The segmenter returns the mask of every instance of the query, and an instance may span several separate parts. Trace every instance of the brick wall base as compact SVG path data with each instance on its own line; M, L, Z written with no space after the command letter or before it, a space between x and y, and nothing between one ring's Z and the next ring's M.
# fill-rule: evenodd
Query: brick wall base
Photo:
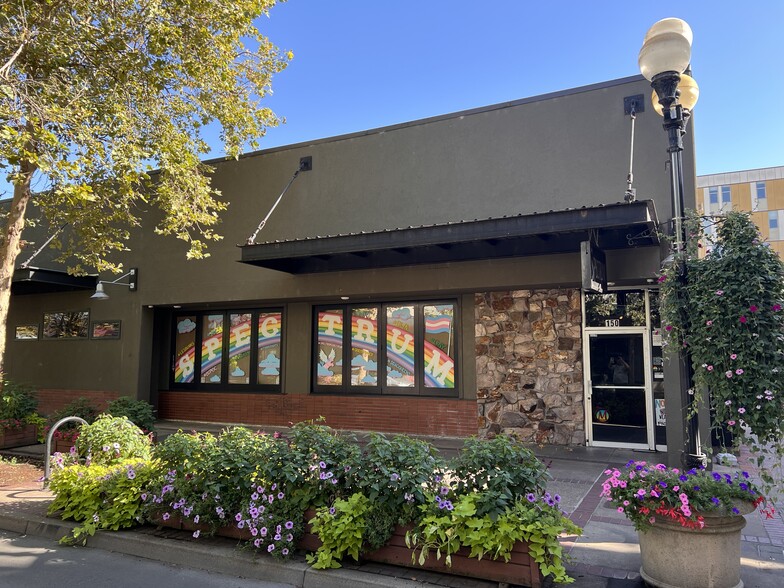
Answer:
M338 396L207 393L160 391L158 416L163 419L237 423L265 426L287 426L293 423L324 417L327 425L337 429L374 431L423 435L465 437L477 434L477 404L475 400L396 397L387 398Z
M35 392L39 402L38 408L38 412L44 415L48 415L60 409L74 401L82 397L87 398L99 411L103 411L111 401L121 396L120 392L85 390L45 389L40 389Z

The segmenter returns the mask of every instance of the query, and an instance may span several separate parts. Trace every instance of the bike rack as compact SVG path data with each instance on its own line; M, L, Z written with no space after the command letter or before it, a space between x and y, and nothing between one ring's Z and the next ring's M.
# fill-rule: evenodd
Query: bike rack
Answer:
M76 416L69 416L71 417L66 417L56 422L48 433L45 448L45 459L43 484L45 488L49 481L49 477L51 469L50 457L51 455L51 445L54 434L59 427L66 422L77 421L83 424L88 424L86 420Z

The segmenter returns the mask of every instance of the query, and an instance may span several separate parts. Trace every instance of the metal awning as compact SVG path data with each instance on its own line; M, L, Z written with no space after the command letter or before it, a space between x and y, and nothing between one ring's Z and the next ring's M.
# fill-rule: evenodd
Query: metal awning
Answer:
M94 290L98 281L98 276L92 275L80 276L69 275L66 271L31 267L20 267L15 269L12 281L12 293L19 295L48 293L85 290Z
M294 274L299 274L478 260L574 252L580 252L580 242L592 239L603 250L655 245L659 243L655 208L652 199L630 203L620 203L547 212L406 228L261 243L241 246L240 262Z

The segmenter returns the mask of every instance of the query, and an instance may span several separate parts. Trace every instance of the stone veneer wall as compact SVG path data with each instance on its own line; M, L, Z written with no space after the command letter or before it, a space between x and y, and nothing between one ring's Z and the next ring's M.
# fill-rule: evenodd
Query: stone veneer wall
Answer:
M576 289L552 289L475 293L475 313L477 396L480 437L491 437L502 431L515 434L525 441L563 445L580 445L585 443L580 291Z

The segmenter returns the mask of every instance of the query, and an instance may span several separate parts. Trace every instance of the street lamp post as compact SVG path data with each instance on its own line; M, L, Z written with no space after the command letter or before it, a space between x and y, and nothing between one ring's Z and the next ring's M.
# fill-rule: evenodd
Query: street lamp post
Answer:
M684 286L688 279L685 255L686 251L683 221L684 207L683 137L690 113L697 100L698 88L693 79L684 73L688 68L691 57L692 31L687 23L677 18L668 18L655 23L646 34L638 59L641 72L654 89L654 109L665 118L663 126L668 136L668 150L670 158L670 176L674 229L674 256L679 268L678 275ZM690 468L705 464L705 458L700 449L697 411L689 392L692 382L692 372L691 359L687 351L681 349L678 354L680 395L682 404L686 412L684 445L681 461L685 467Z

